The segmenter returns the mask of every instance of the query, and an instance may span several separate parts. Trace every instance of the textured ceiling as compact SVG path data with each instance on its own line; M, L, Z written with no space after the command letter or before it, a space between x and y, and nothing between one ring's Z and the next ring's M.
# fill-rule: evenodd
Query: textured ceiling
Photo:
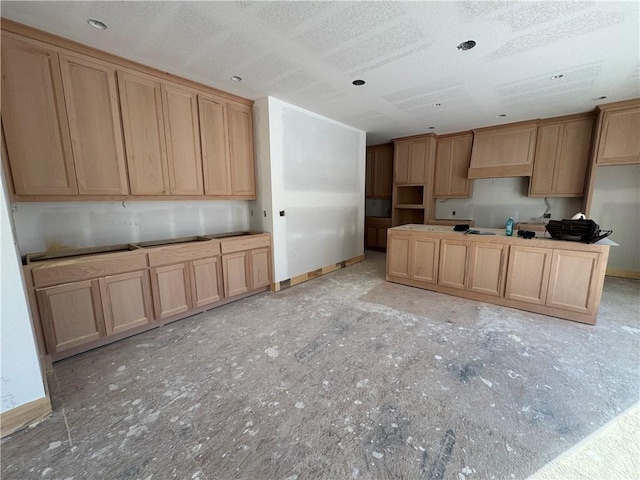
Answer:
M593 110L596 104L640 97L640 2L582 1L380 2L114 2L1 1L1 16L252 99L270 95L366 131L368 144L382 143L392 138L431 131L441 134L479 127ZM106 32L94 29L85 22L92 17L108 24ZM478 46L466 52L456 51L458 43L472 39ZM358 88L350 82L362 78L367 84ZM229 80L232 75L242 76L242 83ZM556 81L549 77L559 74L565 75ZM604 95L606 100L593 100Z

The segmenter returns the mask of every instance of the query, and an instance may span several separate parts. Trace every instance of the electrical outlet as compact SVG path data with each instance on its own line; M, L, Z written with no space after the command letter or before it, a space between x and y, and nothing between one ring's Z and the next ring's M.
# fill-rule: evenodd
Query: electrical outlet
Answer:
M452 211L452 216L455 216L456 215L456 211Z
M543 218L551 218L551 214L549 213L544 213L543 216Z

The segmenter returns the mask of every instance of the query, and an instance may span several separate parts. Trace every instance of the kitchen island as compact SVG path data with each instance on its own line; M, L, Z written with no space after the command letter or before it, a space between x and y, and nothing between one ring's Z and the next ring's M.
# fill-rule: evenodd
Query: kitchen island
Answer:
M595 325L602 292L610 245L602 244L587 244L542 238L525 239L515 236L506 236L503 229L474 229L489 234L479 235L453 231L452 227L431 225L409 224L388 229L388 238L386 280L393 282L475 300Z

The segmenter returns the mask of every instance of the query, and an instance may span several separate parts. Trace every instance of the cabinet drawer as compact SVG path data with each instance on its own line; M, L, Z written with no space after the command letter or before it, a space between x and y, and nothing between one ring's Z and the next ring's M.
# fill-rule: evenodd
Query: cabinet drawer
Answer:
M270 235L266 234L258 234L237 238L238 239L221 240L221 250L222 254L244 251L270 246Z
M193 243L159 247L148 252L149 258L149 265L152 267L182 262L197 259L217 256L221 254L220 243L219 241L212 240Z
M91 279L103 276L111 275L145 269L147 265L146 252L132 252L119 255L112 254L96 257L91 259L83 258L53 262L48 262L43 265L34 267L32 272L35 287L42 287Z

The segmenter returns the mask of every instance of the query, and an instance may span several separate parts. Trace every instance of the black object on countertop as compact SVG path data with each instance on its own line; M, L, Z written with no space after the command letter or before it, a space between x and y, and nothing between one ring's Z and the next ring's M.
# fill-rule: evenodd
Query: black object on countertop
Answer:
M554 239L580 242L585 243L594 243L601 239L610 235L613 230L600 230L599 225L592 220L588 219L572 219L570 220L565 219L561 220L550 220L545 228Z
M517 234L518 236L526 239L530 239L535 237L535 233L534 231L518 230Z
M485 235L497 235L493 232L489 232L477 230L468 230L464 233L466 234Z
M453 230L456 231L468 231L469 229L469 225L467 224L458 224L454 226Z

